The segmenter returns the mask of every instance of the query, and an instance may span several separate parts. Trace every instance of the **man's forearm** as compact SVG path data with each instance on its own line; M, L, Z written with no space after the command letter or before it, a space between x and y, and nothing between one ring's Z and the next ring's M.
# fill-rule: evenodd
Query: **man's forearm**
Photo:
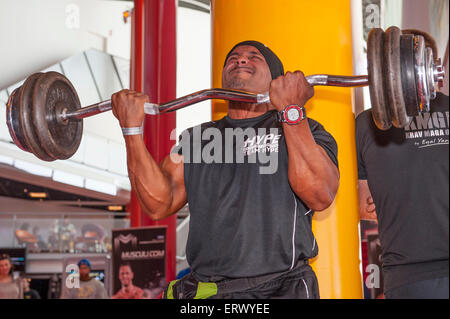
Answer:
M154 219L159 219L166 214L170 207L173 198L172 189L169 179L165 175L158 164L148 152L142 137L138 135L125 136L127 155L127 160L128 172L132 188L136 195L140 205L144 212Z
M308 122L306 120L297 125L290 125L284 124L283 128L289 155L289 160L288 171L289 181L294 192L312 209L318 211L326 209L333 201L336 194L339 182L339 174L337 168L325 152L315 141L310 130Z

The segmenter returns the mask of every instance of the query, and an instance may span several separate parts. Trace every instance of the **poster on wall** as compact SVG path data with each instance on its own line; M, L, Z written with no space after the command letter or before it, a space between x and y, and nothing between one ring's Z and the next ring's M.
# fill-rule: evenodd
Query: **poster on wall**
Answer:
M166 230L167 226L152 226L148 227L123 229L116 229L112 231L113 253L112 251L113 261L113 282L112 299L154 299L159 297L166 285L165 272L166 250Z

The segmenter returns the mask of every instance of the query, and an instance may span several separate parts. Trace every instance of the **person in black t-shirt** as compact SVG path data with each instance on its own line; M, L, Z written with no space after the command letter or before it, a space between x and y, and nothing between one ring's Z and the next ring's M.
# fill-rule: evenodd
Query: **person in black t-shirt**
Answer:
M150 155L140 135L125 135L129 176L133 189L144 212L154 219L161 219L175 213L188 202L190 213L190 227L186 253L192 272L178 281L170 283L163 296L168 298L319 298L317 279L307 260L319 253L311 226L312 215L330 206L335 197L339 182L336 141L317 121L307 119L304 106L315 92L301 71L284 73L282 62L268 47L258 41L244 41L233 47L225 59L222 77L223 88L259 93L270 92L270 102L259 104L229 102L229 114L217 122L205 123L184 132L179 146L158 165ZM145 95L124 89L112 96L113 112L123 128L140 127L144 119L143 104L149 98Z
M30 288L30 281L32 281L28 278L23 278L23 298L26 299L41 299L40 295L39 295L38 291L34 290L35 289Z
M449 298L448 258L449 254L449 97L441 93L437 93L437 97L431 103L430 111L413 117L412 121L403 129L393 127L386 131L378 130L372 120L370 110L362 112L356 119L356 129L360 207L361 219L378 220L378 230L381 243L385 298Z

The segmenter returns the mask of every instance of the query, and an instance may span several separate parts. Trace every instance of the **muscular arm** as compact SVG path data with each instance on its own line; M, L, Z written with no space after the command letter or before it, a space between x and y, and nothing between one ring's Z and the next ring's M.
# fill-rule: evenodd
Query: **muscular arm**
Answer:
M358 180L359 207L360 217L361 220L372 220L377 221L376 209L368 184L367 180Z
M331 160L324 149L315 142L306 119L299 124L295 125L283 124L289 156L288 173L289 181L291 186L294 191L312 210L319 211L323 210L330 206L336 195L339 183L339 172L336 166ZM314 89L309 84L302 73L298 71L293 73L287 72L285 76L279 77L271 82L270 93L271 102L277 110L281 110L288 105L292 104L303 105L314 95Z
M184 175L182 156L174 154L167 156L159 166L148 152L144 143L141 137L135 135L125 137L126 142L128 170L130 181L139 203L144 212L155 221L169 216L175 213L185 205L187 200L184 184ZM172 161L172 158L177 158L177 161Z
M183 158L179 155L173 154L165 158L160 165L156 162L148 152L141 135L130 135L125 137L127 156L127 164L129 176L132 188L144 213L154 220L162 219L171 215L177 211L185 205L187 200L184 184ZM111 96L113 112L120 123L121 127L140 127L145 117L143 104L149 100L146 95L127 90L123 90Z
M316 144L311 132L307 121L306 120L298 125L292 126L284 124L284 131L289 155L288 176L290 184L295 193L314 211L320 211L329 207L333 201L337 192L339 181L339 172L336 166L331 160L325 150L320 146Z

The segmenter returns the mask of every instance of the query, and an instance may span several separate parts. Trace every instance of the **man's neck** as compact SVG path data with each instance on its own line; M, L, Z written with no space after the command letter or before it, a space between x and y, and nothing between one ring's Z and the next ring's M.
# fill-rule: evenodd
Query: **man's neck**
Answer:
M254 118L262 115L266 113L270 110L274 109L272 105L267 103L261 104L254 104L239 102L229 101L228 116L233 119L241 119Z

